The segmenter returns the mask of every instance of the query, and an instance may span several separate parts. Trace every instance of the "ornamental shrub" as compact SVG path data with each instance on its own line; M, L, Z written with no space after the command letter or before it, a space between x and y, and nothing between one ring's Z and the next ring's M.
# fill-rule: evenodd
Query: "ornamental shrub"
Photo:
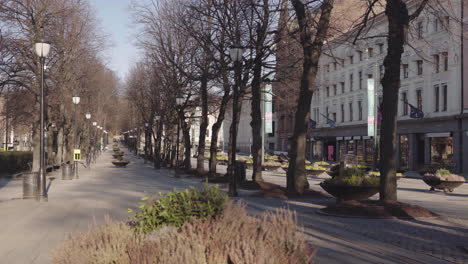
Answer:
M130 264L139 263L184 264L218 264L241 263L276 264L303 264L310 263L316 251L306 241L305 237L297 223L295 214L289 210L281 209L271 212L263 213L257 217L248 215L244 204L240 203L236 204L227 203L222 215L205 219L194 219L185 223L180 227L165 226L154 231L147 235L136 232L129 226L125 224L106 221L106 225L94 228L87 232L72 236L52 251L52 264Z
M32 162L33 158L33 153L24 151L9 151L7 152L0 152L0 174L5 173L11 174L23 172L30 170L30 166L27 164Z
M179 191L175 190L165 195L159 194L159 199L156 197L143 197L139 207L139 211L134 214L133 218L135 228L144 233L148 233L162 226L166 225L180 227L187 221L194 218L198 218L205 219L210 217L219 215L223 212L227 199L227 195L220 192L218 186L209 187L206 182L201 189L192 187L183 191ZM134 213L130 208L128 213Z

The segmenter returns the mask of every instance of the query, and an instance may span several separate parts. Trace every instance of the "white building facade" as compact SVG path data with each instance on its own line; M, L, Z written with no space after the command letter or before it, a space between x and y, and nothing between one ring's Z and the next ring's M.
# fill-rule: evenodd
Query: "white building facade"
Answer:
M465 35L459 22L462 17L461 9L455 9L451 16L436 16L427 12L422 14L411 24L405 46L400 74L401 84L399 91L398 113L397 162L399 167L414 170L431 165L451 168L457 171L463 171L463 163L468 164L468 120L464 112L468 107L468 87L464 77L468 77L467 72L463 73L463 61L467 62L467 52L462 49L464 41L466 51L468 42L462 40ZM325 50L320 60L317 81L317 89L311 102L311 118L318 123L310 138L312 142L310 152L315 159L338 160L345 154L350 153L357 155L359 162L372 164L374 151L374 138L368 135L368 103L367 82L369 78L374 78L377 96L376 105L382 98L382 87L379 81L384 75L383 60L387 52L386 38L371 37L385 34L388 28L386 16L382 13L372 22L372 28L365 33L364 37L370 37L353 45L342 42L330 42L330 50ZM411 118L411 108L408 103L424 111L424 118ZM450 0L451 6L461 7L460 0ZM336 122L336 127L330 127L325 116Z

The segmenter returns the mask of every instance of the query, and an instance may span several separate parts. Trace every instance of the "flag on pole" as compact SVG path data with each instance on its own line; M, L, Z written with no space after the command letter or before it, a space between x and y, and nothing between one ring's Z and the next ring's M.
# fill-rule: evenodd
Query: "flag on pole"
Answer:
M413 118L418 118L416 119L424 118L424 112L422 110L415 106L411 104L406 101L404 101L404 103L410 106L410 117Z
M327 123L331 128L335 128L336 127L336 123L335 121L330 119L326 116L320 113L320 115L321 115L326 118L327 122Z
M309 130L314 129L316 128L317 124L317 122L315 120L311 119L309 121Z

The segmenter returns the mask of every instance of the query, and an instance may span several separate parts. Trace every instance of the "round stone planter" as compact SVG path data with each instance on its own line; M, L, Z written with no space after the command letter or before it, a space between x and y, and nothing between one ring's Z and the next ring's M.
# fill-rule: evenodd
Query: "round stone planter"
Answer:
M117 159L123 157L123 154L117 153L113 154L112 153L113 158Z
M114 165L117 167L126 167L129 163L129 161L127 160L113 160L112 163Z
M446 181L434 176L423 176L423 181L432 188L429 189L432 190L438 189L442 190L446 193L451 192L456 188L460 186L465 182L463 181Z
M337 199L337 201L356 200L365 200L379 192L379 186L355 186L337 185L333 185L320 183L320 186L326 191Z

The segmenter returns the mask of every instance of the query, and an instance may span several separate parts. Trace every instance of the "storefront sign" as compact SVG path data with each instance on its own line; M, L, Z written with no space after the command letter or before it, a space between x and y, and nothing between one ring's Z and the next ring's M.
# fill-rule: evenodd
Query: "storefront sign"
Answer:
M264 98L264 117L265 133L273 133L273 124L272 101L272 86L271 84L267 84L265 85Z
M368 136L375 136L375 129L374 125L375 121L375 96L374 83L374 79L370 78L372 79L368 79L367 88L368 86L367 92L368 112Z

